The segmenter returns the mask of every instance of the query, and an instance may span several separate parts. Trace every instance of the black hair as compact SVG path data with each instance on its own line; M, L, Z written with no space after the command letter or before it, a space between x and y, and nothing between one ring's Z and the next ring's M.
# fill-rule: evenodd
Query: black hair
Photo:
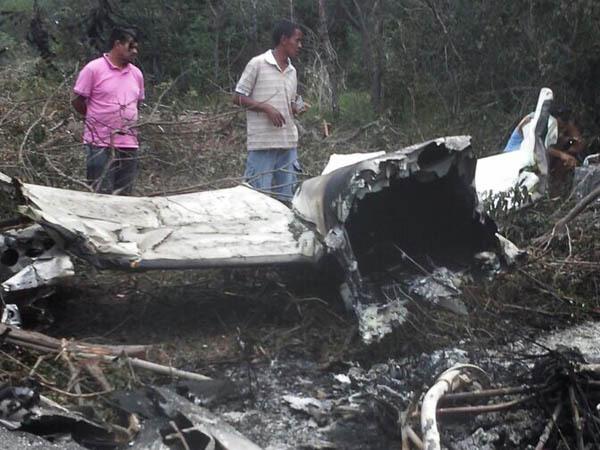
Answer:
M124 42L131 38L132 42L137 42L137 34L136 30L132 28L117 27L112 30L108 42L108 48L109 50L113 48L115 41Z
M567 123L571 118L571 112L572 114L571 108L565 105L556 103L553 102L549 110L550 115L554 116L555 118L559 118Z
M283 36L289 38L293 35L295 30L300 30L300 26L295 23L285 19L283 19L276 23L273 30L272 38L274 46L278 46Z

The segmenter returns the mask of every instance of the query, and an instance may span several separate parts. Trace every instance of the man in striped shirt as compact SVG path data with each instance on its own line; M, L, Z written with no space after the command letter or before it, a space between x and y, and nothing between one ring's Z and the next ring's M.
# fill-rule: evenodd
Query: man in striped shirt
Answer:
M296 101L297 93L297 73L289 58L296 58L301 47L303 34L298 25L283 19L275 27L273 33L274 48L251 59L236 86L233 100L235 104L245 107L247 115L247 137L248 157L244 177L254 188L263 192L274 194L280 200L286 202L291 201L299 167L297 158L298 131L294 121L294 115L303 112Z

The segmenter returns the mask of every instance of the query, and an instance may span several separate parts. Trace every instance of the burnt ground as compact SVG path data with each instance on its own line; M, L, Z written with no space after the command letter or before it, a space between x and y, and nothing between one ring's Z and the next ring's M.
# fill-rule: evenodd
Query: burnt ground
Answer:
M579 344L590 363L600 361L600 351L589 344L594 338L600 306L596 240L596 210L577 220L578 236L569 241L557 240L547 248L531 245L529 260L518 268L498 275L493 279L473 281L463 289L463 299L470 314L461 317L416 299L408 306L411 314L407 322L380 343L367 346L360 342L354 317L346 311L328 277L312 269L300 267L123 274L111 272L97 272L82 264L79 277L62 286L49 301L52 323L29 318L36 327L53 336L71 338L102 344L152 344L151 360L233 383L226 388L205 394L199 401L260 446L271 449L321 448L384 449L401 447L400 414L415 411L415 404L440 373L457 363L475 363L488 373L488 387L564 384L564 364L580 357L555 351L545 337L567 329L556 341L563 345ZM546 391L520 406L488 414L461 414L441 419L442 444L458 449L534 448L561 392ZM546 448L571 448L576 439L569 417L560 422L561 434L553 433ZM139 372L134 382L127 380L128 387L173 384L170 378ZM513 220L509 232L530 239L522 220L535 221L540 211L532 210ZM91 392L99 390L92 380L80 380ZM592 443L599 435L587 431L586 440ZM121 375L108 374L109 379L117 386ZM52 397L67 404L73 400L56 395ZM408 419L419 432L418 418ZM517 399L505 396L494 403ZM85 402L99 406L101 399ZM595 399L593 392L582 398Z

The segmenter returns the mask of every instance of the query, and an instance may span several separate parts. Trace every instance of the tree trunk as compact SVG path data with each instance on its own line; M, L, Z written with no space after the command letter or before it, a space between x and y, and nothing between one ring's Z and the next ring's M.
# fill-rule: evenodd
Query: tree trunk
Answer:
M109 30L115 26L115 23L113 19L113 8L109 0L98 0L96 7L91 9L89 14L85 20L88 22L86 32L88 40L91 47L97 50L109 50L113 43L108 43L108 48L106 48L107 44L104 41L104 30Z
M213 77L215 83L219 84L221 71L220 70L220 39L223 26L225 22L224 15L225 15L224 8L224 3L218 1L216 8L212 1L207 2L214 17L213 25L212 26L214 42L213 49Z
M258 9L257 0L252 0L251 3L252 8L251 12L250 29L250 34L252 45L252 54L257 53L258 49Z
M373 107L375 112L379 113L382 111L383 101L383 75L384 71L383 38L383 17L378 12L380 11L374 11L373 24L373 31L370 43L371 43L371 49L374 61L371 72L371 95ZM374 9L380 5L380 2L375 2Z
M376 0L371 4L368 12L362 9L360 0L353 0L354 10L355 14L352 14L348 7L344 4L343 5L351 24L361 33L365 66L370 80L370 90L372 107L376 113L380 113L382 108L382 84L384 69L383 46L383 23L382 4L381 0Z
M318 0L318 4L319 26L318 30L322 45L324 50L324 54L326 62L326 68L328 73L330 94L331 94L331 108L334 118L339 115L338 95L337 91L338 87L338 73L339 73L336 54L331 43L328 32L326 9L326 0Z

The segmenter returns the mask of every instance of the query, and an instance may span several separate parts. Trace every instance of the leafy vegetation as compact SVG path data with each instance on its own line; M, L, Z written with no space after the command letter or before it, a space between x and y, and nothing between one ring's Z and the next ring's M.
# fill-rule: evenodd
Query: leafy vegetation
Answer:
M302 119L301 158L309 173L317 173L330 152L361 151L388 149L447 134L472 134L475 151L480 155L495 153L502 147L517 119L532 109L541 86L551 87L559 101L569 103L577 113L587 136L596 135L600 121L597 93L594 87L600 65L600 52L594 42L600 24L600 5L593 1L535 0L525 3L480 2L429 0L378 0L370 3L352 0L292 0L288 2L243 0L225 2L180 0L166 2L159 0L117 2L113 0L6 0L0 9L0 114L2 153L0 169L28 179L71 186L67 173L78 179L79 161L79 124L67 104L74 76L82 65L103 51L108 34L114 25L137 26L142 35L139 62L146 78L147 106L142 108L144 145L148 162L157 163L153 171L164 175L174 168L167 187L145 180L141 185L160 190L175 188L173 179L183 184L208 183L216 177L239 177L244 158L243 115L231 106L230 94L248 59L269 46L272 24L281 17L291 17L302 25L305 33L304 48L297 62L301 93L312 108ZM324 121L333 135L324 140ZM229 155L228 161L218 161L218 155Z

